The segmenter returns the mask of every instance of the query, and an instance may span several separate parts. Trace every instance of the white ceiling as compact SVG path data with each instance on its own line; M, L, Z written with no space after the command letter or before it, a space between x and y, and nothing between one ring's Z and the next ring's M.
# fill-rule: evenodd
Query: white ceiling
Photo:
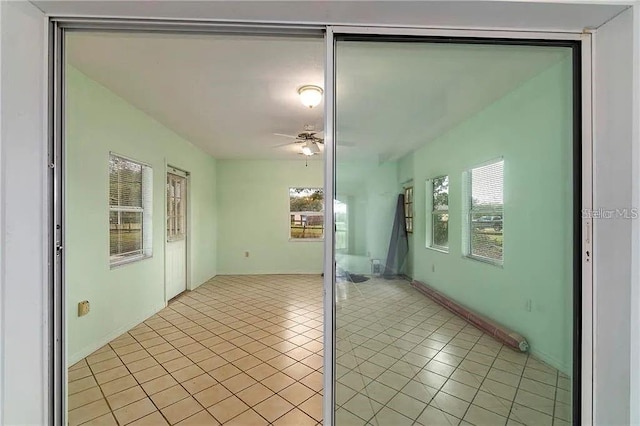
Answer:
M547 68L570 55L570 48L523 46L475 45L392 42L344 42L337 45L337 144L350 143L367 147L357 155L379 161L395 160L441 135L486 107Z
M71 64L191 142L199 146L217 158L280 158L284 155L296 158L300 149L292 145L278 148L273 147L291 140L272 133L298 134L306 123L321 129L323 121L323 103L311 110L301 105L296 89L305 84L323 85L323 40L310 38L250 37L104 33L74 33L69 36L67 45L68 59Z
M69 62L78 69L217 158L269 159L274 158L299 158L300 146L276 146L290 141L272 133L296 134L308 123L322 130L323 104L310 110L299 103L297 88L305 84L323 85L324 44L322 39L243 36L180 35L104 33L70 33L67 46ZM569 49L557 48L407 43L341 42L337 49L337 122L339 154L343 159L370 159L378 161L396 159L448 130L567 55Z

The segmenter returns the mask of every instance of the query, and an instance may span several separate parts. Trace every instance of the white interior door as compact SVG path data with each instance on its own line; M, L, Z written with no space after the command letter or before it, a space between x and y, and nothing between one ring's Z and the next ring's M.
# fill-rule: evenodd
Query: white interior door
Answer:
M167 299L171 299L182 292L186 290L187 282L186 276L187 272L187 248L186 241L188 224L186 218L187 204L187 179L185 173L172 168L167 174L167 238L165 262Z

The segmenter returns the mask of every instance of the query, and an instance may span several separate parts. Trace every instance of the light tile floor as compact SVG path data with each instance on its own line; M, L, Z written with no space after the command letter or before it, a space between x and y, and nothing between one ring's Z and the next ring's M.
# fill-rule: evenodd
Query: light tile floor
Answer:
M404 280L385 280L375 278L359 284L341 283L337 287L338 301L337 313L336 422L337 426L356 425L503 425L568 425L571 421L570 378L531 356L513 351L420 294Z
M318 276L220 276L181 296L160 312L69 368L69 425L174 425L316 425L321 423L323 343L322 278Z
M321 276L220 276L173 301L167 308L69 368L69 424L134 425L315 425L321 423L322 375L322 303ZM512 351L417 292L406 281L374 279L358 284L338 283L336 425L519 425L565 425L570 423L570 378L532 357Z

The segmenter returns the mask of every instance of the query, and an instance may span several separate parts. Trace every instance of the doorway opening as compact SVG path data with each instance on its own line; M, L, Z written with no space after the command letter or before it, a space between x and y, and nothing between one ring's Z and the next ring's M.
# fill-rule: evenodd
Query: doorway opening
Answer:
M189 173L169 166L167 173L167 190L166 195L167 213L166 217L167 225L165 256L166 299L171 300L188 289L188 274L187 267L190 263L188 255L188 229L189 225L188 216L188 179Z
M308 35L266 35L69 31L64 36L65 271L66 311L66 414L69 424L278 424L316 425L322 421L323 321L322 281L324 224L323 43L321 31Z
M78 422L103 411L98 417L122 423L144 419L174 423L189 419L200 422L277 421L323 421L319 406L324 393L339 422L481 422L484 418L525 423L533 418L561 423L576 420L580 385L580 292L579 229L571 215L580 205L581 175L578 43L511 43L484 43L480 40L448 40L442 58L428 49L443 43L436 39L371 40L364 37L343 37L334 46L334 87L326 88L331 115L305 119L300 130L274 129L272 136L292 140L270 146L287 150L298 159L270 169L262 145L253 144L247 158L233 158L234 143L222 144L228 154L193 153L187 143L182 162L169 158L177 153L156 152L161 165L173 164L191 172L186 223L195 226L185 245L201 244L185 264L185 289L189 277L199 276L194 291L179 297L166 313L156 305L140 315L140 320L69 369L69 416ZM535 159L554 160L555 183L564 193L548 193L559 231L553 235L557 274L548 277L560 294L553 302L527 293L531 285L494 313L495 305L474 306L465 296L482 287L503 286L500 276L515 270L520 277L543 274L542 262L507 264L517 258L519 238L541 243L517 223L525 217L536 222L532 200L519 201L515 189L525 187L537 170L519 177L521 153L509 150L527 148ZM415 283L429 285L482 315L520 331L524 318L518 308L532 316L551 308L556 315L560 303L571 314L556 321L558 358L541 349L540 330L524 329L533 354L516 354L415 291ZM323 252L309 247L326 237L325 252L335 256L337 268L328 278L332 320L325 353L335 353L335 360L322 359L323 308L321 291L309 298L320 281L308 276L310 253ZM154 256L145 218L149 211L141 195L141 257L113 270L150 263ZM160 116L157 86L130 101L135 110ZM180 229L180 209L176 209L175 175L173 205L166 203L166 237ZM91 76L71 65L66 78L78 77L77 96L92 92ZM541 110L508 119L508 112L551 105L562 119L556 123ZM290 244L291 254L274 256L274 243L259 245L276 234ZM242 111L250 114L258 96L242 82ZM202 275L190 267L202 253L210 253L213 235L215 260L205 259ZM132 162L158 170L142 151L127 153ZM440 282L440 272L456 273L473 268L474 283L453 275ZM277 220L265 207L268 200L284 201ZM309 209L321 189L323 180L324 211ZM203 80L192 81L185 93L197 98ZM147 60L151 43L146 39L134 53ZM465 267L441 260L458 250ZM322 374L330 363L331 389L322 389ZM149 81L172 92L158 70ZM266 184L270 176L282 180L277 195ZM408 255L404 260L390 253L406 243ZM184 106L181 90L174 92L173 105ZM289 114L268 111L270 123ZM320 171L319 178L300 178L304 171ZM97 387L104 398L85 403ZM126 102L107 82L97 84ZM277 56L267 48L269 54L252 56L253 61ZM559 150L550 156L535 150L542 147ZM77 180L66 174L67 194ZM77 137L79 129L69 124L67 136ZM502 116L494 109L514 101ZM67 146L67 166L77 166ZM323 164L314 155L328 153L323 175ZM117 405L135 393L135 404ZM533 185L524 192L539 195L540 187ZM270 272L286 263L287 273ZM296 89L296 101L310 79ZM300 389L313 392L299 401ZM292 208L304 196L305 207ZM416 54L417 43L429 48ZM330 134L320 134L324 121ZM192 109L188 117L204 117ZM543 144L557 137L557 146ZM319 233L319 215L326 218ZM78 151L90 157L92 148ZM66 273L73 272L67 256ZM213 281L203 275L214 270ZM480 144L466 146L474 137ZM126 126L128 116L118 116ZM541 329L553 329L542 321Z

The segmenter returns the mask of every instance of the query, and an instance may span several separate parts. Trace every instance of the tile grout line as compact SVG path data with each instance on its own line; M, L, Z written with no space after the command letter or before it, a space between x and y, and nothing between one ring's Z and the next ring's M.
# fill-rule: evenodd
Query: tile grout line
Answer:
M318 392L312 389L311 389L314 393L308 398L296 405L292 403L292 408L281 416L274 420L275 421L297 408L302 404L311 398L316 394L320 394ZM234 396L242 401L242 399L238 397L236 393L230 389L229 389L221 382L219 382L222 386L230 392L232 396ZM300 381L290 376L289 376L281 370L277 371L280 372L291 378L295 382L290 385L290 386L294 384L296 382L301 384L304 386ZM209 318L213 319L205 313L200 310L196 308L190 308ZM247 335L247 334L240 332L238 332L250 338L255 341L259 341L259 340ZM267 360L261 360L263 364L268 364L268 360L269 361L279 355L276 356ZM257 381L257 383L261 383L261 381L267 378L271 377L278 373L275 373L271 375L266 377L259 381ZM262 415L256 411L252 406L248 408L255 412L262 417ZM284 388L277 392L274 392L274 395L278 395L281 391L289 387L288 385L286 388ZM233 361L228 361L223 357L221 357L227 361L227 364L232 364L233 366ZM227 379L227 380L232 378L242 373L238 373L228 378ZM309 357L318 353L314 352L311 352L311 356L310 354ZM229 351L225 351L225 352L216 355L220 356ZM237 317L233 315L230 315L233 317L242 321L242 320ZM280 355L285 355L286 357L286 353L283 353L279 351ZM317 369L313 369L312 368L313 372L317 372L319 370ZM243 412L238 414L238 416L242 414L248 410L243 411ZM233 420L233 418L238 417L236 416L231 419L228 419L228 421ZM175 312L182 315L181 313L174 310L174 312ZM270 321L273 325L278 325L274 323ZM223 339L228 342L230 341L224 338ZM296 345L297 347L301 347L301 345ZM266 345L269 349L271 346ZM253 354L249 353L248 352L248 356ZM209 306L205 304L207 303L202 303L206 306ZM294 361L298 362L302 361L298 361L294 359ZM288 339L283 339L284 342ZM240 347L234 345L235 347L240 348ZM309 416L309 417L313 419L313 417ZM308 375L303 377L303 378L308 376ZM189 318L187 317L185 316L185 318ZM271 333L271 335L275 335L273 334ZM310 340L314 340L316 339L312 339ZM270 388L269 389L273 392ZM244 390L243 388L241 391ZM219 336L221 335L216 335ZM229 349L232 350L234 349ZM311 374L313 373L308 373Z
M473 325L466 321L464 321L465 325L457 331L458 332L449 338L449 339L440 350L438 350L436 354L431 358L429 362L431 362L439 353L443 352L444 347L445 347L450 344L451 340L453 340L469 326L473 327ZM451 366L454 368L454 372L459 369L461 368L460 365L463 361L467 359L468 355L472 352L473 348L479 344L484 345L480 342L483 336L485 336L491 337L487 335L485 334L487 333L482 333L478 338L472 347L468 349L461 347L461 349L466 350L467 350L467 354L463 357L461 362L455 367ZM506 362L513 363L507 359L503 359L499 356L505 346L505 345L501 344L499 349L497 353L493 355L493 359L491 364L488 369L489 373L493 367L494 369L494 365L496 361L496 360L501 359ZM452 316L443 323L427 337L420 342L421 343L414 344L414 348L419 345L427 339L432 335L442 328L449 329L446 327L444 327L447 323L456 318L456 316ZM521 381L528 364L529 354L527 354L527 358L522 366L522 371L519 376L519 381ZM437 315L444 310L445 312L449 312L443 308L438 311L437 311L430 316L423 320L423 322ZM488 375L487 375L483 377L482 381L477 389L475 395L474 393L474 398L475 400L475 396L479 391L481 386L488 377ZM388 329L393 327L393 325L397 324L402 322L402 319L397 321L392 325L386 328L385 330L389 330ZM370 340L374 340L370 336L366 341L362 342L358 347L362 346L365 343ZM465 415L467 414L466 413L469 409L472 404L473 406L473 400L469 402L469 405L465 411ZM513 374L512 372L503 370L498 367L495 368L498 370L503 371L506 373ZM463 368L459 371L465 371L470 374L475 375L475 374L470 371L466 370ZM452 380L457 381L453 379L451 379L451 375L450 375L446 377L447 381ZM501 398L496 395L490 392L487 392L491 395L497 398ZM401 361L403 356L406 356L406 352L401 358L398 358L396 362L397 364L397 361ZM449 352L444 352L445 354L450 355L456 356L458 355L447 353ZM442 391L443 384L438 390L439 391L435 394ZM515 387L516 392L516 394L519 388L519 385ZM512 401L510 409L511 408L515 402L516 401ZM425 406L425 410L427 406L431 405L431 402ZM372 354L370 357L365 360L366 361L370 358L374 356ZM395 341L399 340L402 337L398 337ZM385 372L389 370L390 368L389 366L385 371ZM380 351L385 349L380 349L377 353L382 352ZM501 414L493 412L495 413L493 414L501 415ZM408 330L405 334L405 335L409 333L409 331ZM357 334L357 331L351 332ZM359 367L360 363L355 366ZM409 316L405 317L405 319L411 316L409 315ZM418 326L416 325L415 324L414 329ZM396 394L401 392L399 391L395 394L398 395ZM353 347L351 351L352 353L353 351ZM407 351L407 352L411 352L411 350ZM373 382L376 379L372 379ZM356 357L355 354L352 356ZM448 366L449 364L444 363ZM385 404L383 407L388 405ZM489 410L487 410L491 412L493 411ZM366 328L368 327L364 327L362 328ZM501 383L503 382L499 382L497 383ZM348 400L344 402L348 402ZM385 373L380 373L383 374ZM378 377L380 376L379 374ZM445 383L446 385L446 380ZM506 385L509 386L511 385ZM515 394L514 397L515 399ZM423 411L424 413L424 408Z

